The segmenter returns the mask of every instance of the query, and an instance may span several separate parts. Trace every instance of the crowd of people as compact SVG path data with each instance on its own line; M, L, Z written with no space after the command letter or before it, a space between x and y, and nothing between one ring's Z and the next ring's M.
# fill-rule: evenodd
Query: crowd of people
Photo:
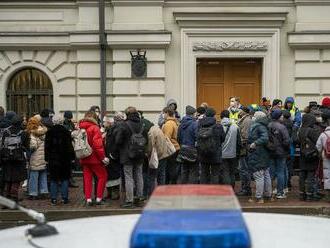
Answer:
M66 111L63 116L55 115L53 111L46 109L26 120L11 111L6 112L0 107L0 164L2 171L0 182L0 193L19 202L19 190L24 183L30 200L49 198L53 206L58 204L58 196L60 192L62 205L69 203L69 186L72 179L72 168L79 164L83 173L83 188L86 206L105 204L105 199L118 200L122 198L121 208L130 208L143 205L157 185L172 184L220 184L231 185L238 196L246 196L259 204L276 199L284 199L291 188L294 161L299 157L299 182L300 200L305 201L317 201L324 197L330 202L330 98L325 97L320 104L312 101L302 112L298 109L293 98L289 96L284 103L279 99L270 100L264 97L260 103L242 106L238 97L230 97L229 108L221 112L219 122L215 109L205 103L197 108L187 105L183 119L178 112L176 100L171 99L161 113L157 125L143 117L143 113L134 107L129 107L123 112L116 112L112 115L101 116L99 106L93 106L85 114L83 119L74 124L72 112ZM237 180L241 181L239 190L234 187ZM251 187L254 180L256 187Z

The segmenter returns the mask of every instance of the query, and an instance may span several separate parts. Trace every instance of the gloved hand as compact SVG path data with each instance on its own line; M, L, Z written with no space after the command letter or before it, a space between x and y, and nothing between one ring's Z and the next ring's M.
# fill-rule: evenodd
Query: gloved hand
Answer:
M256 145L257 144L253 143L250 145L250 149L256 149Z
M105 166L109 165L110 160L108 159L110 158L105 157L102 161L102 162Z

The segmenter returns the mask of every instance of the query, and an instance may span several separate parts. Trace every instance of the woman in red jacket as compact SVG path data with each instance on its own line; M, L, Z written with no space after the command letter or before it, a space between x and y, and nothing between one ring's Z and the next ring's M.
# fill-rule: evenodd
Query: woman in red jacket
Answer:
M86 130L87 134L88 142L91 147L93 151L89 157L79 160L83 170L84 184L84 190L86 202L88 206L92 206L92 199L91 197L93 185L93 173L97 178L97 183L96 204L98 205L102 204L102 200L107 178L107 172L105 166L109 164L109 159L105 155L101 132L97 122L97 117L95 113L90 111L85 114L84 120L83 118L79 123L79 128Z

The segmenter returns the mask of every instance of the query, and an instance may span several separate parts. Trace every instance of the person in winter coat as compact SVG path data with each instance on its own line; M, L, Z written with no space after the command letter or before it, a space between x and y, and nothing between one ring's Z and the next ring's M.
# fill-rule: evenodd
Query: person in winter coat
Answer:
M168 183L171 184L176 184L179 176L180 169L178 164L176 160L178 153L180 149L180 146L177 139L178 129L178 122L176 118L175 117L175 113L172 108L168 107L167 107L163 110L165 114L165 122L163 126L162 125L162 130L164 134L171 142L174 146L176 150L176 153L171 156L167 159L167 167L166 178Z
M29 147L31 152L29 164L29 175L28 186L30 199L37 199L39 195L44 196L48 195L47 174L47 164L45 160L45 153L44 148L45 136L47 131L46 127L42 125L38 118L33 117L29 119L27 126L27 131L30 135L30 145Z
M50 179L50 185L51 203L56 206L57 202L57 196L59 186L61 190L62 204L68 204L69 194L68 190L69 186L69 181L71 174L71 165L75 159L75 154L73 149L72 142L71 134L63 125L63 120L61 116L54 116L53 119L54 126L49 129L46 134L45 143L45 160L48 164L48 168Z
M63 126L70 132L71 132L75 130L75 126L72 120L73 119L73 115L71 111L65 111L64 113L64 117Z
M286 160L289 154L290 150L290 139L288 131L284 125L279 121L282 117L282 110L276 109L271 112L271 116L272 120L268 125L269 133L270 137L269 138L272 143L274 149L271 150L271 157L273 161L272 163L273 167L272 174L273 172L277 179L277 192L276 199L282 199L286 198L284 191L286 175Z
M255 195L257 203L264 203L264 200L270 200L272 195L271 177L269 171L269 152L267 146L269 139L268 132L268 128L267 128L269 121L265 113L261 111L254 112L253 121L249 131L248 142L249 147L248 158L248 165L249 169L253 174L256 184L256 190Z
M317 141L316 146L320 154L322 154L323 164L323 172L324 188L326 192L326 201L330 202L330 159L328 156L327 157L325 152L327 149L327 140L330 139L330 119L327 119L326 123L327 121L328 126L325 130L319 137Z
M248 148L248 135L252 122L252 117L248 108L242 108L242 110L240 111L238 123L239 130L241 141L241 146L239 160L239 172L241 183L241 188L240 192L237 193L238 196L250 196L252 195L251 186L250 187L251 181L251 174L248 168L247 154Z
M137 206L142 206L144 200L143 195L143 187L144 189L143 180L143 166L144 158L145 154L140 154L140 152L134 152L130 146L132 139L133 135L143 132L143 126L138 112L135 107L129 107L124 111L127 117L124 123L119 126L118 132L116 138L116 146L120 148L119 154L120 162L123 166L124 175L125 179L125 187L126 193L125 202L120 206L123 208L133 208L135 202ZM136 201L134 202L134 195L136 197ZM146 142L148 137L144 137ZM134 194L134 187L136 193Z
M320 199L318 195L314 192L313 185L315 174L319 164L319 157L315 150L317 141L321 133L319 129L315 127L316 123L316 117L312 114L304 114L302 120L302 125L299 131L299 135L298 136L301 149L300 166L299 184L300 192L300 199L308 201L316 201Z
M180 152L184 152L185 149L195 152L196 156L196 162L182 161L181 170L181 184L197 184L199 181L199 167L197 161L197 152L196 148L197 134L197 122L195 118L196 109L189 105L186 108L186 116L184 116L179 127L178 132L178 141L181 147Z
M9 126L1 128L0 132L3 132L2 140L5 142L5 139L9 139L13 135L20 137L19 148L15 149L12 156L9 156L9 152L5 148L1 150L2 156L1 155L2 172L4 192L2 194L8 198L12 199L15 201L19 200L18 196L19 190L21 184L26 178L26 156L25 156L28 145L28 134L21 129L22 119L13 112L10 111L6 113L5 119L8 121Z
M48 129L52 127L53 125L52 119L53 113L53 111L49 109L44 109L40 112L41 120L41 124L47 128Z
M237 168L238 164L237 155L239 152L241 145L241 141L238 127L235 123L231 123L229 116L230 114L228 110L222 111L220 116L221 118L221 125L223 126L225 134L225 140L222 144L222 152L221 175L222 178L221 183L225 184L230 185L235 189L235 172Z
M87 207L93 205L92 200L93 175L96 175L97 179L96 205L100 205L103 204L102 200L107 178L107 172L105 168L109 163L109 158L106 157L105 154L101 132L97 120L97 115L93 111L89 111L85 113L84 119L79 122L79 128L86 130L88 142L92 149L92 154L89 156L80 160L80 163L83 169L84 189L86 203Z
M296 107L294 98L292 97L287 97L284 104L284 109L288 110L290 112L292 120L293 120L293 124L295 128L299 128L301 125L302 120L302 116L301 113L297 107Z
M205 118L201 119L198 123L197 146L198 154L201 165L201 176L200 180L201 184L219 184L221 167L222 157L222 144L225 139L225 134L223 128L221 124L217 124L215 116L216 112L213 108L209 107L206 111ZM201 147L201 134L205 130L211 130L215 149L214 152L205 154Z
M232 122L235 123L238 121L238 116L239 112L242 107L241 103L240 105L240 101L239 97L230 97L229 100L230 102L228 110L229 112L229 117Z
M108 180L106 185L108 193L108 197L112 200L120 200L120 195L121 175L122 165L120 162L120 148L116 144L121 143L115 139L118 137L117 133L119 129L117 128L122 125L125 119L124 113L120 112L116 112L114 116L114 122L107 131L105 141L105 151L110 160L109 166L107 166L108 176Z
M290 112L286 110L282 110L282 113L283 117L281 121L282 124L287 128L290 140L290 151L289 156L287 159L286 173L285 180L285 189L289 190L290 189L292 188L291 181L291 179L293 175L293 165L295 157L295 149L296 147L294 142L293 141L293 121L291 120L291 116Z
M171 108L174 112L174 116L178 122L179 123L181 119L180 115L177 110L177 104L176 100L172 99L169 99L167 103L166 107ZM163 110L162 112L159 116L158 121L159 128L160 127L161 129L166 120L165 113Z

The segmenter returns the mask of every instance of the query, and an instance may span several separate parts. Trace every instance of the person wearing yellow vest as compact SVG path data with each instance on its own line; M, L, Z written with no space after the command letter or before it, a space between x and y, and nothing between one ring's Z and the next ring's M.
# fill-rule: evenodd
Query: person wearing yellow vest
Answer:
M241 108L242 107L240 103L240 99L237 97L230 97L229 100L230 100L230 104L228 109L229 113L229 117L232 123L237 123L237 122L239 118L239 112Z
M293 97L287 97L285 101L284 108L285 109L289 111L291 115L292 121L293 119L293 124L295 128L299 128L301 125L302 117L301 113L297 107L295 106L295 102Z

